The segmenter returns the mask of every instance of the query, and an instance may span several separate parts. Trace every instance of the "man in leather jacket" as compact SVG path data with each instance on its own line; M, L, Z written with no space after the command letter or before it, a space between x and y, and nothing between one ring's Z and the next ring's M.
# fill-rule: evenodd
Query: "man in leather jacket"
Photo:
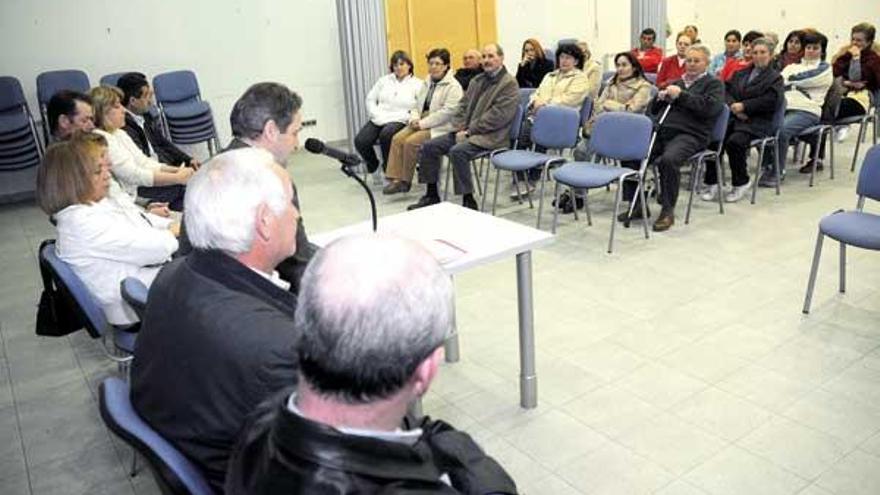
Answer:
M373 235L341 238L316 254L303 276L295 322L301 333L298 387L262 404L251 417L251 424L242 431L228 470L226 494L282 494L417 493L516 494L515 484L499 464L485 454L468 435L441 421L422 420L417 426L404 421L408 405L426 392L443 358L443 343L452 327L452 288L450 279L428 252L413 242L391 237ZM380 255L387 261L380 266L361 261Z

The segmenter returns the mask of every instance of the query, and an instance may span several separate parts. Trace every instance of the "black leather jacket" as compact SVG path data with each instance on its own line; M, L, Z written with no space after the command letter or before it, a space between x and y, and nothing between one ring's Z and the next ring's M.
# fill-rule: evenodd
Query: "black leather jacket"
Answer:
M422 424L423 434L414 445L346 434L326 425L311 421L290 411L286 406L290 390L261 405L252 417L252 423L241 435L229 466L226 484L226 495L263 494L325 494L516 494L516 487L513 481L496 461L486 455L468 435L441 421L426 420ZM448 474L452 487L440 480L443 473Z

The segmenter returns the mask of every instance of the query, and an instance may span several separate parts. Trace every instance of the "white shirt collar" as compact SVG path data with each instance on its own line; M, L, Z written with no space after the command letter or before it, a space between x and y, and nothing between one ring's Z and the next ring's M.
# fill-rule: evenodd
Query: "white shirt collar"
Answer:
M277 271L273 270L271 274L267 274L261 271L248 266L253 272L259 275L281 289L285 291L289 291L290 287L290 283L281 279L279 274Z

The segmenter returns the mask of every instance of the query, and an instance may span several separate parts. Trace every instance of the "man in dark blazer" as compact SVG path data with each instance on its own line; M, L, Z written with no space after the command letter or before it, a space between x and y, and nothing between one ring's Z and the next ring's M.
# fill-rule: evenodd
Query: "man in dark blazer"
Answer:
M296 250L297 211L292 202L293 189L288 173L263 149L241 149L218 155L198 171L189 181L184 212L194 252L163 267L151 287L131 369L131 398L135 409L144 420L197 466L217 492L221 494L228 459L236 437L247 416L258 403L297 381L297 347L300 335L293 325L296 299L274 268Z
M690 156L706 148L716 119L724 105L724 91L722 83L707 73L710 55L709 50L698 44L687 49L685 63L685 75L660 91L651 109L652 114L661 115L669 106L669 111L658 129L650 160L659 170L661 187L658 199L661 205L661 213L653 225L654 232L667 231L674 223L674 212L677 201L680 183L680 167ZM632 199L636 184L625 183L624 198ZM641 209L636 207L631 218L641 218Z
M160 162L172 165L187 165L197 169L201 163L183 151L166 138L162 132L158 120L150 114L153 92L144 74L135 72L125 74L118 79L117 86L123 93L123 103L126 110L124 130L141 149L145 155L150 156L155 155Z
M774 44L766 38L758 38L752 42L752 64L734 74L725 84L725 97L731 116L724 145L731 171L732 190L725 195L726 202L735 202L741 200L747 193L751 183L747 168L748 151L752 140L772 135L775 131L773 120L774 115L784 99L784 86L781 74L771 66ZM705 181L711 187L707 197L718 198L713 194L720 194L715 167L707 167ZM768 148L765 153L775 152L775 146Z

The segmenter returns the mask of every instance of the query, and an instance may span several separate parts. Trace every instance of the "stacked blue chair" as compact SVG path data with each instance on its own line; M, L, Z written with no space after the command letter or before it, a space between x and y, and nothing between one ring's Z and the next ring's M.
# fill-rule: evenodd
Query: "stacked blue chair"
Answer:
M705 165L708 160L714 160L719 189L718 197L719 209L720 214L724 214L724 202L722 193L724 181L722 162L722 153L723 143L728 124L730 112L729 107L724 106L721 112L717 118L711 136L710 147L703 151L697 153L689 158L688 162L693 163L690 192L685 219L685 224L689 223L693 200L698 181L701 179ZM715 149L710 148L712 143L717 145Z
M128 366L132 358L137 334L134 328L127 328L113 326L107 320L102 309L98 305L85 285L69 264L60 259L57 255L54 241L44 243L39 253L40 260L49 266L55 283L61 285L71 294L84 318L86 330L92 338L101 339L105 352L110 359L118 364L121 372L127 376Z
M196 466L169 442L163 438L144 421L133 408L130 397L130 388L126 383L118 378L112 377L104 380L99 387L99 406L101 417L108 428L134 449L130 475L136 475L136 454L140 453L147 461L163 494L210 495L214 494L203 475Z
M34 120L26 101L20 82L15 77L0 77L0 175L0 198L4 201L14 201L32 197L35 189L36 171L42 157L43 149L39 139Z
M70 90L88 93L91 86L88 77L85 72L78 70L59 70L44 72L38 75L36 79L38 104L42 119L45 144L49 145L50 137L50 133L46 110L49 101L54 94L62 90Z
M195 75L191 70L169 72L157 75L153 79L153 87L164 125L168 132L168 136L171 141L178 144L194 144L206 142L211 155L215 154L215 148L219 149L217 136L211 109L209 103L201 99L198 82Z
M624 180L638 180L637 194L642 208L642 217L647 219L646 204L644 189L644 177L654 137L652 120L644 115L622 112L608 112L602 114L596 119L591 137L590 147L598 157L619 161L641 161L639 170L590 162L572 162L564 165L554 172L553 177L556 182L554 191L555 201L552 232L555 233L558 218L560 186L568 187L573 198L575 189L587 189L604 188L617 181L618 185L612 216L608 253L612 253L617 214L620 204ZM584 196L584 205L587 214L588 224L592 225L587 197ZM643 221L646 240L649 236L647 221Z
M531 139L533 144L549 150L562 150L573 148L577 143L581 121L580 112L569 107L551 105L540 108L535 115L531 130ZM539 205L536 227L540 228L543 206L545 184L550 166L557 163L564 163L565 159L561 155L551 155L528 150L494 151L490 156L490 162L496 169L495 187L492 210L494 216L497 203L500 175L501 170L513 172L514 184L518 192L519 186L515 172L523 172L538 167L542 167L541 184L539 194ZM532 204L531 194L527 189L526 194L531 208Z
M839 242L839 292L844 293L846 284L846 246L850 245L866 249L880 251L880 215L864 212L864 206L866 197L880 202L880 146L874 145L866 155L858 178L857 189L858 200L855 211L839 210L823 218L820 223L803 309L803 313L809 313L820 260L824 237L827 236Z

